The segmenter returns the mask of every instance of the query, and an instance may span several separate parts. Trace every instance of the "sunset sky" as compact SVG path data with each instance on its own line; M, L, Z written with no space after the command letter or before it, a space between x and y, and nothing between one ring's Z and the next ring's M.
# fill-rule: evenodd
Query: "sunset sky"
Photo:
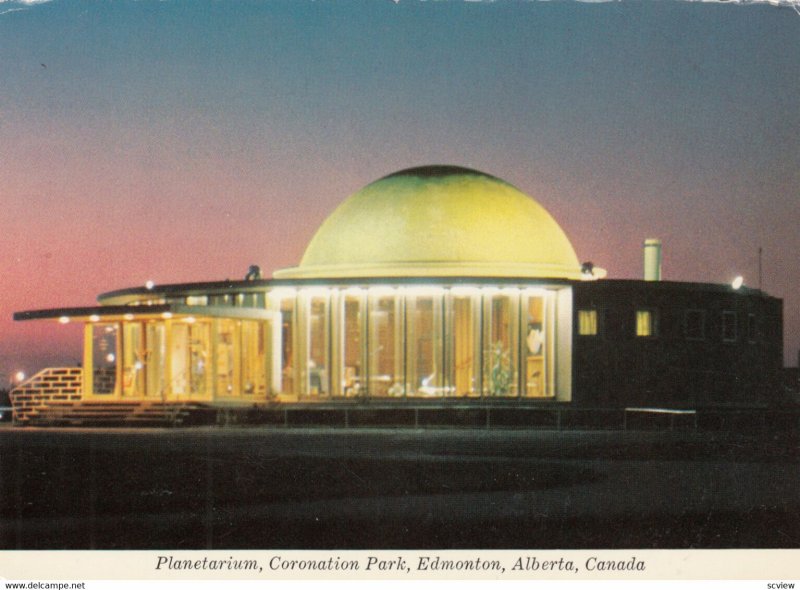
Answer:
M18 369L30 374L46 366L76 363L81 357L80 327L46 322L12 322L13 311L94 304L97 293L143 284L242 278L252 263L267 271L295 265L316 228L342 199L375 179L402 168L433 163L473 167L505 179L543 203L565 229L580 258L608 269L611 278L640 278L643 238L659 237L664 245L664 279L725 283L741 273L749 286L758 287L758 248L763 247L763 290L784 300L786 362L795 366L800 338L800 15L789 7L675 2L560 2L282 1L238 2L136 1L98 2L56 0L40 3L0 1L0 387Z

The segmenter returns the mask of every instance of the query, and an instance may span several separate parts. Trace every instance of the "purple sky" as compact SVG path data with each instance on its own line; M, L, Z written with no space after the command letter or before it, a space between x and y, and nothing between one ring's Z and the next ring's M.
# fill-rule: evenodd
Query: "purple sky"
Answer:
M786 361L795 366L800 342L800 168L800 17L790 8L687 3L416 2L75 2L56 0L36 5L0 1L0 196L3 213L0 234L0 383L12 372L79 360L81 330L42 322L13 323L10 316L17 310L92 304L98 293L145 283L241 278L253 262L267 271L296 264L316 227L346 196L385 174L411 166L436 163L473 167L504 178L541 202L564 227L581 260L593 260L615 278L640 277L642 239L657 236L664 242L664 279L722 283L741 273L748 285L758 287L757 251L763 247L763 288L784 300Z

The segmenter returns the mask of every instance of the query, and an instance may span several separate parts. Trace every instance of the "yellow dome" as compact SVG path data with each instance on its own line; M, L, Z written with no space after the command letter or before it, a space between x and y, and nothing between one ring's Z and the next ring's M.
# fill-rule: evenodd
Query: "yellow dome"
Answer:
M310 242L299 266L275 272L275 278L417 277L434 276L549 278L579 279L581 268L573 248L560 226L542 206L508 183L478 171L448 166L432 166L405 170L387 176L367 186L344 201L323 223Z

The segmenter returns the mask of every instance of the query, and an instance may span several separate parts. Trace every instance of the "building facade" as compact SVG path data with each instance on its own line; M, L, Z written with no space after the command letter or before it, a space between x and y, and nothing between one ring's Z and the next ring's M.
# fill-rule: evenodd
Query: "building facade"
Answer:
M267 281L254 268L242 281L144 286L102 294L93 307L27 311L14 314L17 320L45 319L86 324L80 400L188 402L216 405L331 404L371 402L438 404L458 400L471 404L571 404L588 407L615 407L646 404L667 407L693 407L705 404L765 404L780 373L782 332L781 301L750 289L719 285L663 282L653 273L642 281L610 280L590 264L581 265L564 231L538 203L500 179L468 169L438 166L401 171L372 183L343 202L319 228L297 267L278 271ZM647 243L645 256L660 262Z

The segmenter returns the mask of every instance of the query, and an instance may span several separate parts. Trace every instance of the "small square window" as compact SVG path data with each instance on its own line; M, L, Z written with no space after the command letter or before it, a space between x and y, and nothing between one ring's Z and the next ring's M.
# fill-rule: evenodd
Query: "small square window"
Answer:
M733 342L737 340L737 316L736 312L730 311L722 311L722 335L723 341L729 342Z
M578 310L578 334L582 336L596 336L598 333L598 323L597 310Z
M705 312L701 310L687 310L685 316L685 338L693 340L701 340L705 338Z
M657 331L656 314L651 310L636 310L636 337L653 337L657 335Z

